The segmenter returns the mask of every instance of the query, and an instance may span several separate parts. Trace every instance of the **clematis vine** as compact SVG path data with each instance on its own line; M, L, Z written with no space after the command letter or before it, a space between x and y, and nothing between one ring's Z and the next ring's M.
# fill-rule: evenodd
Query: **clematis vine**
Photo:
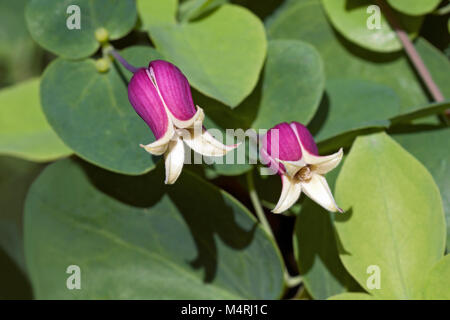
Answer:
M307 128L303 125L297 122L281 123L270 129L262 139L262 146L260 150L261 157L267 165L281 176L282 182L282 188L281 195L277 204L271 212L278 213L283 212L290 208L299 198L302 192L324 208L332 212L344 212L337 206L324 175L336 167L340 162L343 156L343 152L342 148L337 152L328 156L319 156L317 146L312 136Z
M223 156L238 145L225 145L217 140L203 127L204 111L199 107L194 105L188 80L178 68L169 62L161 60L150 61L148 68L136 68L130 65L119 55L114 50L110 53L129 70L134 74L128 85L128 94L129 100L136 112L147 123L157 140L152 143L140 146L153 155L164 155L165 163L165 184L174 184L182 170L185 158L185 144L198 153L205 156Z

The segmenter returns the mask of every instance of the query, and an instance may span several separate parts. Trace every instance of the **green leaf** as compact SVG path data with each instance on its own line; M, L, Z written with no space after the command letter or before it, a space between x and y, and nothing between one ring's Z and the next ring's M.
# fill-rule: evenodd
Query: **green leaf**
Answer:
M248 154L248 141L242 141L240 145L235 149L231 151L225 156L221 159L215 158L216 160L209 169L212 169L216 173L220 175L231 176L235 176L240 175L252 169L252 166L249 161ZM246 157L240 157L243 153Z
M258 100L249 102L259 105L256 117L253 122L252 127L256 129L262 128L267 129L273 127L277 123L295 120L306 124L312 119L319 105L325 83L325 76L322 61L318 52L310 45L304 42L292 40L275 40L269 42L268 55L265 67L261 95Z
M390 119L392 125L400 123L404 123L413 120L426 117L432 115L438 114L443 112L450 107L450 101L445 101L447 102L432 103L425 106L420 106L402 113Z
M450 87L448 84L450 81L450 62L448 58L438 49L429 43L426 39L418 38L415 43L416 49L420 55L426 66L430 72L433 79L446 99L450 101Z
M136 4L140 19L141 19L143 24L143 28L146 29L152 26L162 25L167 24L171 25L176 23L176 18L175 20L177 10L178 0L137 0Z
M206 163L206 170L210 172L213 177L220 175L231 176L240 175L250 170L253 166L249 164L248 151L249 142L240 140L244 139L244 135L239 134L241 128L245 130L248 126L241 115L242 113L237 111L237 109L232 110L218 101L205 96L196 90L192 90L193 98L195 104L203 108L205 112L205 116L204 127L214 134L219 130L221 134L215 137L226 144L233 144L242 142L238 148L228 152L223 158L215 157L208 158L209 163ZM245 154L244 160L237 155ZM236 130L236 132L226 132L231 130ZM246 150L244 153L244 147Z
M298 39L314 45L321 55L325 65L325 72L328 78L342 79L347 78L353 79L357 78L384 85L393 89L400 98L402 111L418 105L424 105L428 103L428 94L421 86L407 58L402 53L381 54L365 50L349 42L337 34L329 24L323 11L319 0L304 0L302 1L293 1L279 10L266 22L269 39ZM429 46L423 46L421 53L434 78L437 73L448 79L450 73L433 64L428 64L428 57L436 56L436 51Z
M377 85L364 84L363 80L353 83L352 87L344 88L347 81L350 85L354 80L345 80L345 79L338 81L333 79L328 81L326 94L315 116L308 126L318 143L319 150L325 153L334 151L341 147L345 147L350 146L353 141L357 136L381 131L398 124L407 123L413 120L426 121L430 119L433 123L438 121L438 119L430 116L438 114L449 108L448 102L426 104L403 112L398 112L398 99L389 88ZM391 114L398 114L393 117L388 119ZM360 85L367 86L365 91ZM359 90L353 91L355 87ZM384 96L384 98L377 100Z
M340 148L347 148L351 146L355 139L359 136L371 134L383 131L387 129L389 125L389 121L380 121L376 122L372 122L370 127L359 129L350 130L326 140L319 142L318 144L319 154L327 154L335 152Z
M72 151L64 145L48 123L41 109L39 98L39 79L32 79L14 86L5 88L0 91L0 154L9 155L39 162L52 160L70 155Z
M180 4L179 15L182 22L195 19L202 15L207 13L228 2L228 0L186 0Z
M333 296L328 299L329 300L374 300L374 296L373 298L371 295L364 293L359 293L347 292L349 293L344 293Z
M30 36L26 27L24 15L25 6L28 0L16 0L12 1L0 1L0 68L1 72L0 87L25 80L32 76L39 74L42 63L42 51L39 49Z
M410 15L423 15L432 12L439 4L442 0L387 0L390 6L399 11L405 14Z
M314 135L317 142L320 142L346 132L376 126L383 124L389 125L388 119L392 116L398 114L400 109L399 99L393 90L386 86L360 79L338 79L334 78L327 81L326 88L326 92L318 111L313 120L308 126Z
M336 227L339 240L340 257L346 268L359 283L376 298L389 299L409 299L420 298L420 291L423 286L426 275L433 265L441 258L444 251L445 235L445 223L439 191L432 177L422 164L384 133L380 133L357 138L342 168L336 184L336 200L346 213L336 217ZM380 271L380 289L368 289L367 282L370 276L367 272L369 266L378 266Z
M385 19L381 12L368 12L368 7L377 3L371 0L321 0L324 8L334 27L345 37L352 42L365 48L371 50L383 52L389 52L401 50L402 46L395 33ZM422 17L417 17L407 16L397 13L396 16L410 36L416 36L422 23ZM378 14L380 14L380 27L369 28L371 21Z
M294 252L298 267L305 286L313 298L318 299L326 299L334 295L350 290L356 290L360 288L359 286L346 270L340 260L335 237L334 223L335 213L330 213L306 197L306 195L301 195L306 200L303 200L300 211L297 217L294 230ZM340 166L326 175L326 179L332 191L340 169Z
M450 181L448 178L450 175L450 150L448 147L448 141L450 141L450 128L435 129L429 128L425 128L421 131L414 130L415 126L409 127L404 130L394 134L393 138L398 142L409 152L419 160L428 170L432 175L439 188L442 197L444 209L446 214L447 228L447 248L450 248Z
M369 85L365 90L359 86L365 82L359 79L359 84L354 83L352 86L347 88L347 93L345 88L346 82L351 83L353 80L348 81L344 79L339 81L329 80L326 95L321 104L313 120L307 125L318 143L320 152L330 152L339 148L349 146L357 136L367 134L384 130L390 127L404 123L408 123L413 120L428 121L427 117L438 114L449 108L448 102L426 104L422 106L418 106L408 111L398 112L397 98L389 88L384 88L381 86L372 86L371 91ZM432 117L431 120L436 123L437 118ZM332 88L334 85L329 84L335 82L337 88ZM393 117L388 119L391 114L397 114ZM353 91L355 87L359 90Z
M0 206L2 209L0 212L0 246L14 261L24 273L26 271L24 258L23 245L22 220L23 216L23 207L27 191L32 182L41 170L43 166L38 164L19 159L1 156L0 159Z
M27 273L25 262L23 239L23 213L25 197L29 187L34 179L44 166L19 159L1 156L0 159L0 264L0 299L31 299L31 288L26 275Z
M39 299L198 299L279 299L283 287L282 262L275 245L246 208L230 195L185 170L174 186L163 185L163 166L145 176L133 177L114 174L67 160L50 165L32 186L27 199L25 213L25 251L35 296ZM68 265L78 265L81 270L81 290L66 290L67 275L65 271Z
M98 49L100 45L95 36L95 31L100 28L105 28L109 35L109 39L114 40L118 39L126 35L135 26L137 18L136 6L135 1L131 0L30 0L26 10L26 19L29 30L33 39L46 49L56 54L66 58L77 59L86 57L91 55ZM68 8L71 4L80 7L80 29L69 29L65 22L73 22L71 18L75 13L71 11L67 14Z
M450 255L446 255L432 268L428 275L427 282L425 286L424 297L425 299L436 300L450 300Z
M192 85L202 93L218 100L231 107L237 106L255 87L265 58L267 44L263 25L259 19L248 10L234 5L224 5L206 17L193 23L155 26L150 27L150 35L158 50L163 54L165 58L178 66L186 75Z
M127 174L141 174L152 169L159 158L153 157L139 147L140 143L150 143L155 139L147 126L135 112L128 100L127 91L127 80L124 75L129 79L130 73L112 65L107 73L99 73L96 69L94 61L90 59L77 62L58 59L51 63L44 73L41 85L41 98L43 108L49 122L65 143L73 149L75 153L86 160L106 169ZM131 47L124 51L123 55L132 64L138 66L146 66L149 61L160 57L156 51L149 47Z

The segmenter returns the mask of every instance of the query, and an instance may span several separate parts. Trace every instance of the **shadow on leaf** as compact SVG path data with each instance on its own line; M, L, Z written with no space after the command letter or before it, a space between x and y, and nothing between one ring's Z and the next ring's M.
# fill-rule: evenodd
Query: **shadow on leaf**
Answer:
M187 261L193 268L204 268L204 282L210 282L214 280L217 270L219 256L217 250L217 241L221 240L225 245L235 250L241 250L250 245L253 240L257 225L254 221L245 221L235 213L236 208L231 205L232 200L228 199L214 186L202 180L186 170L184 170L175 185L164 185L164 168L161 162L151 173L140 176L132 176L122 175L102 170L84 162L79 161L92 184L100 191L124 203L135 207L146 208L151 208L168 196L186 223L197 248L197 257L192 261Z

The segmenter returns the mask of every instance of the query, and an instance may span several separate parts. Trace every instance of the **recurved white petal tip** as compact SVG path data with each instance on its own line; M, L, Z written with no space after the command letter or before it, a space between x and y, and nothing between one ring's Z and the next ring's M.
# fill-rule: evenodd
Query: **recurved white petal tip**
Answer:
M184 161L184 149L183 142L181 139L177 139L174 141L170 141L167 152L164 154L165 162L165 184L173 184L178 178L181 173L183 167Z
M232 145L225 145L220 142L213 137L208 131L204 130L191 130L188 135L183 135L183 139L190 148L196 152L205 156L219 157L225 155L229 152L238 147L240 143Z
M321 174L313 173L312 178L307 182L301 182L301 187L304 193L310 198L324 208L329 211L334 212L343 212L343 210L338 207L332 194L329 188L328 184L326 180Z
M203 109L196 105L197 109L197 110L193 117L188 120L180 120L176 118L170 113L169 113L171 117L171 120L176 127L179 128L185 129L186 128L192 128L197 126L201 127L204 120L205 116Z
M170 140L172 139L175 133L175 130L171 122L169 121L167 128L167 130L165 134L157 140L151 143L146 145L140 144L140 147L144 148L150 154L158 156L164 154L168 148Z
M338 166L343 157L343 148L340 148L338 152L327 156L318 156L312 155L307 152L304 152L304 156L306 163L314 165L315 169L317 173L322 175L327 173L333 169Z
M274 213L281 213L287 210L299 199L301 192L301 187L300 183L297 183L288 177L283 175L282 178L282 190L280 198L276 206L272 211Z
M165 153L168 147L168 144L159 145L155 146L152 146L152 144L146 145L141 144L139 145L142 149L143 148L149 153L153 155L157 156L161 155Z

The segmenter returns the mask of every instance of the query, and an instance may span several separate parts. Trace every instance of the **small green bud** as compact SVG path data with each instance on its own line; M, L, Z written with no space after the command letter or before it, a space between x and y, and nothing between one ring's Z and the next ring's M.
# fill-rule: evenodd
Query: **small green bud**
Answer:
M109 37L108 31L104 28L98 28L95 32L95 36L98 42L103 43L107 42Z
M99 58L95 63L97 71L103 73L108 71L110 66L110 59L106 58Z

